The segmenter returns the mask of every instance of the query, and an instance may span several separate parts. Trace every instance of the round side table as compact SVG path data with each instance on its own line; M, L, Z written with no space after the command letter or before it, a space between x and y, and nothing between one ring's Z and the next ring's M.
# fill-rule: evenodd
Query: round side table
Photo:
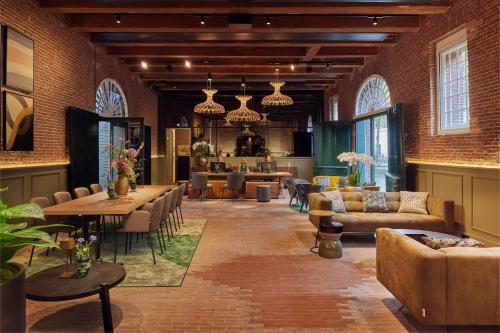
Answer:
M342 245L340 241L340 237L342 236L343 228L343 224L336 222L323 222L320 223L318 232L320 240L318 253L321 257L331 259L337 259L342 257Z

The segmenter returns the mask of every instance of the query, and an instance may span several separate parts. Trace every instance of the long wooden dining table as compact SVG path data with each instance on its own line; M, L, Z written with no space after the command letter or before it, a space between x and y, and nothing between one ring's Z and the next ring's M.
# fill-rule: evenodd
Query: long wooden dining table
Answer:
M88 240L88 224L90 220L88 217L93 216L123 216L131 213L138 208L151 201L163 194L173 189L175 185L145 185L138 186L136 192L129 192L126 196L118 197L114 200L110 200L106 192L101 192L84 197L48 207L43 209L43 213L47 216L82 216L84 236ZM100 258L100 249L99 242L97 242L96 254L96 258Z

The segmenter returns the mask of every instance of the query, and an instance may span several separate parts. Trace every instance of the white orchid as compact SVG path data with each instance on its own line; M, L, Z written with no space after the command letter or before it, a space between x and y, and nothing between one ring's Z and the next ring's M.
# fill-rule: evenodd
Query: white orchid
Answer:
M364 153L348 152L343 152L336 157L342 162L347 162L351 169L351 174L347 176L349 184L353 186L359 184L359 165L362 164L369 164L367 165L375 164L374 158L368 154Z

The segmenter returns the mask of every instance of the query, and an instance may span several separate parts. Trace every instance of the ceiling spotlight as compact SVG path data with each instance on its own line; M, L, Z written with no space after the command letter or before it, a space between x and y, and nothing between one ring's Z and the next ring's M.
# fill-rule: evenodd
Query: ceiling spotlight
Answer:
M246 82L244 77L242 77L241 80L241 86L244 87L245 87Z
M148 63L145 61L141 61L141 62L140 64L143 69L148 69Z
M121 14L117 14L116 17L116 23L119 24L121 23Z
M203 25L205 25L205 16L201 16L200 24Z
M372 22L373 26L379 25L378 24L378 20L376 16L374 16L373 19L373 24Z
M267 16L266 21L266 25L269 26L271 25L271 20L269 16Z
M291 63L290 68L293 72L295 69L295 68L294 64L292 64Z
M191 68L191 62L189 60L185 60L185 65L187 68Z
M326 67L327 71L330 70L330 64L328 63L327 62Z
M212 73L208 73L208 81L211 81L212 79Z

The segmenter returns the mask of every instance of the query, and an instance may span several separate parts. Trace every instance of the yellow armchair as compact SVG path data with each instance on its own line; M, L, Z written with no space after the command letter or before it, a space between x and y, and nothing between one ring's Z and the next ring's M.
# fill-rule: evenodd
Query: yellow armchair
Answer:
M317 176L313 177L312 182L314 184L319 184L324 186L325 187L325 191L334 191L337 186L338 189L340 182L341 176Z

